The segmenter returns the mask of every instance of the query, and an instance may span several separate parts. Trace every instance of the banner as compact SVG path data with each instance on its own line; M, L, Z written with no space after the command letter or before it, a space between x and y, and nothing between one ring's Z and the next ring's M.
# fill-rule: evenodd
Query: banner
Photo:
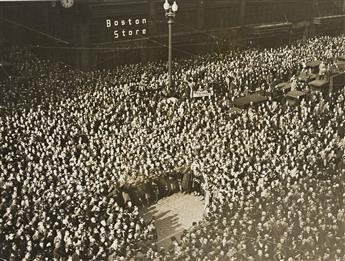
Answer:
M203 90L201 91L193 91L192 94L192 98L208 97L211 97L213 95L213 91Z

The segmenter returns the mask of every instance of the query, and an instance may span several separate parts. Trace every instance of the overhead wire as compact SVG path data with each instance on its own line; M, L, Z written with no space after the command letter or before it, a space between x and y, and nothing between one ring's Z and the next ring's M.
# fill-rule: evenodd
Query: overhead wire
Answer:
M70 44L71 43L67 41L56 37L47 33L44 32L28 26L22 24L17 22L10 19L4 18L2 18L2 20L8 23L12 24L16 26L21 27L28 30L44 36L48 38L52 39L58 42L66 44Z
M9 79L10 76L6 69L5 70L4 66L0 65L0 66L2 70L7 76Z
M92 47L71 47L51 46L30 45L28 47L32 49L49 49L76 50L104 50L115 51L130 50L134 50L134 48L130 47L110 47L106 48ZM180 47L189 46L194 46L212 44L211 42L201 42L197 43L177 43L174 45ZM135 48L135 50L150 49L161 49L161 47L167 47L167 45L163 44L162 44L158 46L140 46ZM187 54L192 54L194 53L184 51L178 49L179 51L189 53ZM151 40L151 41L155 43L156 43L155 40L149 39L149 38L145 40ZM174 50L175 49L177 48L173 46ZM198 54L193 54L196 55Z
M155 40L148 38L150 37L147 37L143 38L154 43L162 47L155 47L158 48L165 47L166 49L167 45L165 44L163 44ZM182 50L178 48L174 47L174 44L172 48L175 50L188 55L197 56L196 54L186 51ZM100 62L94 65L96 66L93 67L96 67L100 65L105 63L105 62L110 60L114 58L113 57L109 57ZM149 48L151 47L147 47L145 48ZM127 50L132 50L130 49L129 49Z
M191 29L200 33L209 37L214 40L224 40L220 38L219 38L216 36L206 32L205 30L202 30L198 28L188 25L185 24L177 21L175 21L175 23L187 28Z

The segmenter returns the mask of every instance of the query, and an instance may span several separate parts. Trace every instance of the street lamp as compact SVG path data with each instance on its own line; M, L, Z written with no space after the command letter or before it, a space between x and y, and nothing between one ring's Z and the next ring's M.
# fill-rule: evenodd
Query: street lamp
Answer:
M168 46L168 86L170 92L172 89L172 25L174 22L175 15L178 9L178 6L175 0L171 6L168 1L169 0L165 0L163 7L165 11L165 15L168 21L168 25L169 31L168 35L169 39Z

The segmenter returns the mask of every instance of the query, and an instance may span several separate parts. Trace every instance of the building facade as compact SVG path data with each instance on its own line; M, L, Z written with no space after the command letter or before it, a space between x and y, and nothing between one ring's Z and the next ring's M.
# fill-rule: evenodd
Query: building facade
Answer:
M88 70L111 67L121 64L152 60L165 60L167 56L167 35L168 29L163 8L163 0L75 0L73 6L69 8L64 8L59 1L41 2L0 3L0 43L16 44L29 46L39 54L53 60L64 61L82 70ZM268 46L318 34L336 34L344 31L344 17L345 0L185 0L181 1L177 0L179 7L173 27L173 49L174 57L193 55L212 50L221 51L232 45L237 46L244 46L248 44L255 44Z

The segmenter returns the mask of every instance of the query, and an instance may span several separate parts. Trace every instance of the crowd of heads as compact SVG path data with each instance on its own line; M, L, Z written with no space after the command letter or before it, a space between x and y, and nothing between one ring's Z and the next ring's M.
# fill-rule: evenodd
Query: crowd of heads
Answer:
M328 112L318 110L319 102L304 104L300 107L275 108L270 105L255 112L247 111L233 121L224 116L217 120L212 131L204 128L205 137L209 135L209 139L203 140L204 144L216 145L213 152L203 146L194 156L197 163L196 173L204 176L207 181L207 189L213 195L206 210L207 214L206 220L186 234L169 252L162 255L153 251L149 258L160 260L229 260L289 260L342 260L345 248L344 183L345 173L341 166L344 148L340 147L338 134L340 123L344 121L343 109L344 105L343 94Z
M257 89L269 90L277 83L288 79L303 68L303 64L312 60L327 60L342 55L345 36L316 38L275 49L263 49L234 50L224 54L211 54L175 61L175 86L181 97L177 100L162 99L158 93L165 86L167 77L160 63L122 66L112 70L101 70L85 73L73 70L65 65L39 59L26 49L13 47L4 57L16 63L19 76L1 82L0 153L0 257L12 260L44 260L63 260L79 258L89 260L128 260L132 259L167 260L340 260L345 256L344 166L342 141L344 137L345 107L344 93L338 93L326 100L320 94L294 107L270 102L253 109L233 111L231 99ZM174 240L171 249L162 252L154 243L156 236L154 222L145 222L137 206L145 196L140 189L149 181L153 184L162 177L179 176L181 167L201 179L206 199L205 219L182 236L180 241ZM190 100L185 91L191 81L199 88L214 88L215 96L206 99ZM144 72L149 81L142 87L141 76ZM128 197L126 187L137 189Z

